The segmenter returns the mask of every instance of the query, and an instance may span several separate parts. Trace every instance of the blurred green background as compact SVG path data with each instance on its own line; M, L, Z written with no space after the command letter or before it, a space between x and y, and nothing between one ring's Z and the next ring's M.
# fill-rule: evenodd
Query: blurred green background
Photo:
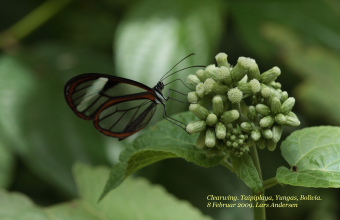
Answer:
M263 72L274 66L280 67L282 73L278 80L282 83L283 89L296 98L296 105L294 109L303 124L298 129L312 125L340 125L340 24L340 2L336 0L278 0L274 1L172 0L84 0L80 1L64 0L0 0L0 183L0 187L26 194L38 204L44 206L70 200L78 195L71 174L71 166L76 160L95 165L101 164L113 166L120 151L129 140L122 142L106 137L95 130L91 123L77 118L64 101L63 86L68 79L81 73L94 72L110 74L130 78L152 86L178 61L192 52L197 54L182 63L181 67L212 64L217 53L226 52L230 63L235 65L239 55L254 58ZM171 193L179 198L187 200L214 219L250 219L253 210L243 209L206 209L207 195L247 195L251 192L230 172L222 167L204 169L179 159L172 159L160 162L143 169L137 174L147 177L154 183L162 184ZM340 219L339 189L313 189L284 186L276 186L267 191L267 195L321 195L322 201L300 201L298 209L278 208L267 209L269 219ZM278 166L286 165L278 149L274 152L261 151L260 156L265 179L274 176ZM174 102L168 105L172 113L185 110L185 105ZM171 87L182 91L184 85L178 84ZM286 128L283 139L294 130ZM176 75L184 78L190 71Z

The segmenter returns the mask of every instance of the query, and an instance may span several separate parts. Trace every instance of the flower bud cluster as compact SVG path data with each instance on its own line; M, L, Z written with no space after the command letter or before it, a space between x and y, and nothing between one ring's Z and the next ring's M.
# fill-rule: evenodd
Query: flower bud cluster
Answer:
M279 68L275 67L261 74L257 64L254 59L242 57L238 59L237 64L233 67L227 62L227 53L220 53L215 57L218 65L210 65L203 69L198 70L195 75L189 75L186 81L196 87L196 91L188 93L188 99L191 104L189 110L197 116L198 120L189 123L186 128L189 133L200 133L196 143L197 147L207 150L207 154L221 154L225 153L237 156L241 156L248 152L254 144L260 149L266 148L273 151L281 137L283 126L299 126L300 122L297 117L292 111L296 100L292 97L289 97L287 92L281 90L281 84L275 81L281 73Z

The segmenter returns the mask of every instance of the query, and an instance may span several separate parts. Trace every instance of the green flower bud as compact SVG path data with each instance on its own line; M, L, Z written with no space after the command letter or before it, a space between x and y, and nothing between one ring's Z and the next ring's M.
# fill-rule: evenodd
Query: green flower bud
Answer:
M220 53L216 55L215 58L218 65L220 67L225 66L223 67L228 67L231 65L229 64L227 59L228 55L224 53Z
M213 73L219 68L214 65L216 64L212 64L207 66L206 65L205 71L208 72Z
M192 112L200 119L202 120L206 120L207 116L209 115L209 111L205 108L202 106L198 104L190 104L189 109Z
M253 131L253 127L251 123L249 122L242 122L240 126L242 131L247 132L245 133L249 133Z
M261 90L261 86L260 82L256 79L251 79L253 80L250 80L249 84L251 88L251 89L254 94L257 93Z
M232 131L231 129L232 134L240 134L240 129L238 128L232 128Z
M273 139L272 137L273 142L277 143L281 139L282 131L282 126L278 125L274 125L276 126L273 126L272 130L273 134Z
M238 82L240 83L244 83L248 82L248 76L246 75Z
M290 111L287 115L288 116L294 117L294 118L298 119L298 118L294 112Z
M263 129L262 132L262 136L266 139L272 139L273 137L273 133L271 129Z
M261 83L267 84L271 82L272 81L276 80L277 77L281 74L281 70L277 67L273 67L273 68L261 74L259 79Z
M259 123L262 128L266 128L271 127L274 123L274 119L273 117L269 115L270 116L263 117L260 121Z
M216 78L221 82L227 85L230 85L232 82L232 78L230 73L230 69L227 67L223 66L219 68L216 74Z
M238 148L239 146L240 145L236 142L233 142L232 145L233 148Z
M288 93L285 91L284 90L281 94L281 103L284 103L288 98Z
M189 92L188 95L188 99L189 103L197 103L198 101L198 97L199 99L197 92Z
M203 98L205 94L204 85L203 83L199 83L196 87L196 91L199 97Z
M244 143L244 140L242 139L238 139L237 142L240 146L241 145Z
M201 83L200 79L195 75L190 74L187 78L187 82L195 86L200 83Z
M253 94L253 91L251 85L248 83L240 83L237 87L241 92L242 90L242 92L244 96L248 96Z
M300 120L299 122L298 118L286 115L286 117L287 121L286 121L285 125L290 126L299 126L300 124Z
M224 139L226 136L226 128L224 124L220 122L218 122L215 127L216 138L217 137L219 139Z
M285 124L287 120L285 115L284 115L280 113L281 114L277 114L275 117L275 121L276 123L281 125Z
M263 83L261 86L261 95L265 98L270 98L272 95L272 91L269 87L264 85Z
M230 140L234 142L237 138L236 137L235 135L231 135L229 138Z
M281 84L281 83L273 81L269 83L270 86L277 90L281 90L282 85Z
M291 111L295 104L295 99L293 97L289 97L282 105L281 107L281 111L283 114L287 114Z
M203 149L205 146L205 136L206 132L202 132L198 135L200 136L197 138L195 146L200 149Z
M231 131L233 129L233 125L230 123L229 123L225 125L227 126L226 127L228 131Z
M239 58L236 65L232 68L230 73L231 73L232 78L233 82L237 82L241 80L246 74L247 73L247 69L248 68L244 67L244 63L246 63L247 58L243 57L239 57Z
M204 131L205 131L206 127L206 122L204 121L198 120L200 121L194 121L189 123L186 128L186 131L191 134L194 133L198 133Z
M249 78L250 79L256 78L257 80L260 76L260 72L256 63L254 59L242 57L239 57L239 58L235 67L231 70L231 74L234 82L240 81L246 74Z
M204 71L204 75L207 79L209 78L213 78L211 79L217 80L217 78L216 73L218 72L218 68L213 64L208 66L207 66L205 70Z
M208 78L204 83L204 88L205 94L208 94L212 92L214 86L217 84L216 81L211 78Z
M210 109L211 102L211 98L210 96L206 96L202 98L199 98L198 103L191 103L194 104L198 104L208 109L209 107Z
M261 148L261 150L266 148L267 144L267 142L264 138L260 138L256 143L256 145L260 150Z
M213 113L219 116L224 112L224 106L222 97L219 95L217 95L213 97L212 101L212 105Z
M263 104L257 104L255 108L256 108L256 111L260 114L264 116L268 116L271 112L268 106L267 106Z
M238 119L239 117L240 116L238 111L236 110L229 110L231 111L227 111L223 113L220 119L226 126L227 124L232 122Z
M215 146L216 144L216 138L215 133L213 129L210 128L206 130L205 140L205 144L207 147L211 147L210 148Z
M196 73L196 75L202 83L203 82L207 79L207 78L204 73L204 70L203 69L199 69Z
M256 110L254 106L249 106L248 109L247 115L249 119L254 120L257 118L257 114Z
M217 122L218 119L216 115L212 113L211 113L207 116L206 121L207 125L212 126L214 126Z
M275 115L279 113L280 113L281 109L281 102L279 98L275 97L274 96L271 100L270 98L270 102L271 112Z
M242 91L237 88L232 88L234 89L230 89L228 92L228 99L233 103L237 103L241 102L242 98L243 98L243 94Z
M271 140L267 140L267 147L269 151L274 151L276 147L277 142L276 144L275 142Z
M251 136L252 140L257 141L261 138L261 134L260 131L256 130L254 130L251 132Z
M219 94L223 94L227 93L228 89L228 87L219 83L217 83L213 86L212 91L214 93Z
M247 75L249 79L259 79L260 77L260 71L256 62L254 59L248 58L246 63L245 64L246 68L247 66L248 72L247 70Z

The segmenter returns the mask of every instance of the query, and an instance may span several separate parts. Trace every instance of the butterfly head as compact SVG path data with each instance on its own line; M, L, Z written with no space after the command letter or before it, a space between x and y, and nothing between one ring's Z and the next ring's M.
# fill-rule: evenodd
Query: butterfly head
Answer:
M163 92L161 91L163 90L165 86L163 82L161 81L159 81L154 88L156 90L159 92Z

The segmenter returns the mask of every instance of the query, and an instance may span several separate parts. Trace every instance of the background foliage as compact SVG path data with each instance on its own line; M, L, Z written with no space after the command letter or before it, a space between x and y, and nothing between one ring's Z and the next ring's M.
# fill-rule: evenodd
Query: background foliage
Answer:
M77 161L95 165L111 165L116 162L119 151L125 144L104 136L97 132L90 123L77 118L66 105L63 95L63 86L70 77L87 72L100 72L134 79L151 86L180 59L194 51L197 55L185 61L181 66L214 64L214 56L219 52L227 52L230 62L235 64L239 55L255 58L262 72L276 65L283 70L279 80L287 91L297 99L297 105L294 110L303 123L299 128L315 125L340 125L340 104L338 100L340 76L340 3L335 0L222 1L186 0L134 0L130 1L116 0L85 0L81 1L63 0L30 0L1 0L0 19L0 186L5 189L24 193L37 204L44 206L70 200L78 195L71 171L72 165ZM245 185L223 167L217 167L205 169L179 159L169 159L142 169L138 174L146 177L153 183L162 184L168 191L179 198L188 200L202 211L216 219L245 219L251 215L251 210L235 209L206 209L206 195L231 195L250 194ZM268 195L295 195L318 194L324 199L317 202L310 201L301 202L298 209L268 209L268 219L311 219L336 219L340 214L336 209L339 205L339 190L277 186L267 191ZM274 176L277 166L287 165L282 158L281 153L278 149L273 153L264 151L260 153L264 179ZM168 104L172 113L179 111L179 103L174 102ZM184 87L179 84L171 87L182 91ZM289 135L293 130L285 129L284 134ZM185 78L188 72L176 76ZM186 106L181 104L181 111L186 110Z

